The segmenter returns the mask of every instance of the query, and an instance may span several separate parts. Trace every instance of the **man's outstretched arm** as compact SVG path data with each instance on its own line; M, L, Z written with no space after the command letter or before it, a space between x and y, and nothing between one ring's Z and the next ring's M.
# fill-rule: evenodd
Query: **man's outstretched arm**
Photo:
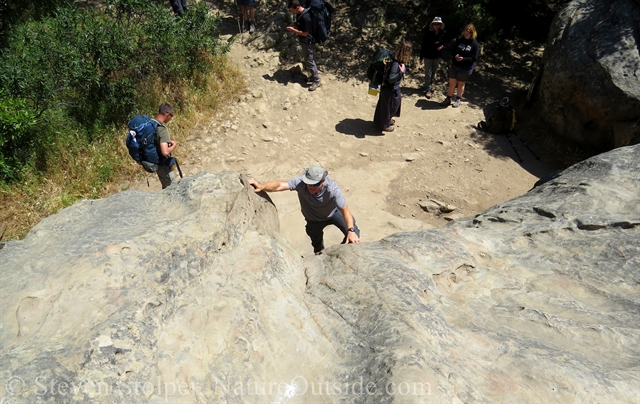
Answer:
M256 193L263 191L270 192L276 192L290 190L288 182L277 181L273 181L267 182L263 184L258 183L254 178L248 179L248 183L253 186Z

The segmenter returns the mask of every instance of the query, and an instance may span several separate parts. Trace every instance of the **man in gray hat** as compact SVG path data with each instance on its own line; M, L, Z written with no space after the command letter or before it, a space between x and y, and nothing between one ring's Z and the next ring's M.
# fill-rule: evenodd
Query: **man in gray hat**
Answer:
M310 237L314 252L318 254L324 249L323 232L324 228L329 225L336 225L345 236L342 243L359 243L360 232L338 185L332 180L327 177L328 172L319 166L312 166L305 169L300 176L293 178L288 181L273 181L260 184L252 178L247 181L255 188L256 193L263 191L270 192L276 192L288 190L297 191L302 213L306 221L306 233Z

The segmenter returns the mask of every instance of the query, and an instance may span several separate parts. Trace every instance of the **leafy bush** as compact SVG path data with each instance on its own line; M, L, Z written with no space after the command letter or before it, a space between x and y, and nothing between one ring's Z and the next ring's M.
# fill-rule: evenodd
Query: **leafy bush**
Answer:
M161 82L163 86L196 87L212 68L214 57L227 51L229 44L220 43L217 25L221 17L211 16L205 2L194 3L182 19L168 11L165 2L150 2L146 0L107 0L104 8L82 9L72 4L58 6L53 13L13 27L5 38L0 72L0 181L14 181L27 165L38 168L47 167L52 151L50 147L62 133L76 132L87 145L102 140L114 125L123 125L135 112L155 110L159 102L157 96L163 92L151 84Z
M36 142L36 138L33 134L33 129L37 122L37 116L30 111L25 100L18 98L8 98L3 96L3 91L0 89L0 177L8 179L16 179L19 175L17 168L23 166L28 160L30 151L35 149Z

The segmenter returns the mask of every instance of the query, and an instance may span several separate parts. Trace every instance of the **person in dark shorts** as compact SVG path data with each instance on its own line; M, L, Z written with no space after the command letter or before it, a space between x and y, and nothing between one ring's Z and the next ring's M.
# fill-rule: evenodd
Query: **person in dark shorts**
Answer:
M457 89L457 96L452 106L457 109L460 105L466 82L472 73L479 54L479 45L476 40L477 34L474 24L468 24L464 29L461 36L457 39L452 50L452 64L449 70L449 86L447 96L444 101L440 103L441 106L446 107L452 104L452 98Z
M252 178L247 181L253 186L256 193L263 191L270 192L278 192L288 190L297 192L301 207L301 211L306 221L306 233L310 237L314 253L318 254L324 250L323 232L326 226L334 225L345 235L342 244L356 243L360 241L360 231L341 191L338 185L328 177L328 172L319 166L312 166L303 170L301 175L286 181L272 181L261 184Z
M243 28L244 30L248 29L250 33L254 33L256 28L255 19L255 0L236 0L239 7L240 7L241 13L243 20Z
M406 69L406 64L411 60L412 54L412 44L408 41L402 40L396 48L392 57L391 64L381 86L379 96L374 115L374 123L378 128L384 132L391 132L395 129L394 125L395 121L392 117L400 117L402 96L400 88L400 84L404 76Z

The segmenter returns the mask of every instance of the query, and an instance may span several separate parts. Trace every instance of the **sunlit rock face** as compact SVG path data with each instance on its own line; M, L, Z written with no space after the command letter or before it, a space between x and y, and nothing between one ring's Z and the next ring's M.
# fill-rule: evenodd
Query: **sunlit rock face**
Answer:
M2 307L0 397L7 402L260 403L568 402L632 402L639 397L640 330L640 146L619 148L576 165L524 195L469 218L458 219L445 227L392 235L382 240L330 247L322 255L303 258L279 235L276 209L268 199L253 192L238 173L201 173L155 193L125 191L107 199L81 202L42 221L23 241L11 241L0 251Z
M573 0L556 17L551 27L544 54L541 79L537 88L536 109L557 135L576 142L584 146L602 151L628 144L640 143L640 42L638 32L640 25L640 0Z

